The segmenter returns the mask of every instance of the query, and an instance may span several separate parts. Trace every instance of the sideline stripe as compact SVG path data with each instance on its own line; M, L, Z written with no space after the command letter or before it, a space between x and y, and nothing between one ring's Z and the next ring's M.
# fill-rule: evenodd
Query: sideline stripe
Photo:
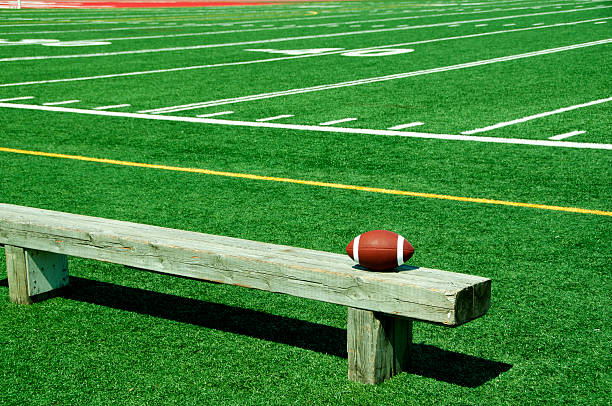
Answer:
M402 124L387 128L390 130L399 130L412 127L424 125L424 123L422 122L412 122L410 123Z
M116 104L118 105L113 105L101 106L93 108L93 110L104 110L118 108L127 107L132 106L129 104Z
M586 133L586 131L576 130L578 131L572 131L567 133L556 135L548 138L551 140L560 140L571 137L576 135L580 135Z
M71 104L76 103L82 101L80 100L64 100L66 101L62 101L52 102L42 103L43 105L48 106L63 105L67 104Z
M518 207L596 215L612 216L612 211L606 211L538 204L488 199L406 191L325 182L305 180L231 172L217 171L197 168L181 167L125 161L55 153L0 147L0 152L14 153L18 154L75 160L116 165L182 172L195 173L218 176L256 180L278 182L322 187L385 194L455 201Z
M10 98L0 99L0 102L16 101L23 100L27 100L32 99L35 97L33 96L24 96L22 97L16 97Z
M162 114L209 107L278 97L354 86L386 81L455 70L515 60L561 52L592 46L604 45L612 42L612 38L608 38L601 40L548 49L541 50L495 58L429 69L355 80L342 82L274 92L256 94L232 98L186 104L139 111L139 113L143 113ZM472 133L477 130L469 132Z
M294 117L295 116L290 114L287 114L283 115L279 115L271 117L262 118L254 120L257 122L264 122L278 120L278 119Z
M59 112L93 115L134 118L140 119L197 123L237 126L290 129L301 131L307 131L372 135L396 136L416 138L493 143L528 145L570 148L576 148L606 150L612 150L612 144L573 142L546 140L494 137L473 136L446 134L438 134L419 132L412 132L328 126L291 124L268 122L259 122L178 116L169 116L135 113L100 110L94 110L70 108L53 106L43 106L26 104L6 103L0 103L0 107L18 109Z
M325 122L318 124L321 126L328 126L336 124L359 120L356 118L345 118L343 119L339 119Z

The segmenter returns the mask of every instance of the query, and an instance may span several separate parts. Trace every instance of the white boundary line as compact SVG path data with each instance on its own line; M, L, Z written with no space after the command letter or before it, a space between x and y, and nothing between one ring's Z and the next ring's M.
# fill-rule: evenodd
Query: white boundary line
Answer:
M458 21L403 27L398 27L368 30L301 36L237 42L212 44L207 44L179 47L149 49L83 54L57 55L27 56L21 57L0 58L0 62L11 62L56 59L86 58L138 54L179 51L188 50L203 49L269 43L274 43L290 41L356 35L395 31L399 31L415 29L439 27L454 24L466 24L487 21L493 21L527 17L585 11L608 8L612 8L612 6L597 6L597 7L556 11L518 15L495 17L484 19Z
M10 98L0 99L0 102L14 101L25 100L33 99L35 97L33 96L25 96L21 97L16 97Z
M585 20L543 26L504 30L473 34L440 38L411 42L348 50L334 51L317 54L282 57L256 60L192 66L131 72L92 76L34 81L11 83L0 84L0 87L20 86L91 80L106 79L118 77L135 76L150 74L165 73L199 69L243 65L258 63L263 63L330 55L347 52L375 49L380 49L410 45L414 45L459 39L463 39L517 32L560 27L587 23L607 19L612 19L612 17L606 17L602 18Z
M116 104L118 105L113 105L101 106L93 108L95 110L103 110L110 109L127 107L132 106L129 104Z
M64 100L66 101L61 101L53 102L41 103L46 106L62 105L67 104L71 104L76 103L82 101L80 100Z
M327 90L393 80L416 76L449 71L521 59L577 49L587 47L607 44L612 42L612 38L555 48L542 50L483 60L460 64L436 68L369 78L337 83L266 93L257 94L225 99L193 103L139 111L141 113L151 113L155 114L168 113L216 106L271 98Z
M324 122L319 124L319 126L329 126L342 123L354 121L359 120L356 118L343 118L345 119L340 119Z
M424 123L422 122L413 122L409 123L397 125L389 128L387 129L391 130L399 130L412 127L424 125Z
M219 112L204 114L196 116L198 117L212 117L224 115L232 114L235 112L233 111L221 111L223 112Z
M278 119L294 117L295 116L290 114L286 114L284 115L278 115L276 116L263 118L257 119L254 121L260 122L264 122L278 120Z
M508 126L532 120L577 109L611 101L612 101L612 97L600 99L585 103L567 107L562 108L551 111L528 116L522 118L504 122L499 123L489 126L477 129L466 131L461 132L461 134L468 135L484 132Z
M612 144L584 143L558 141L474 136L443 134L437 134L383 130L307 125L286 124L267 122L254 122L191 117L154 115L146 114L72 108L23 104L0 103L0 107L24 110L30 110L71 113L104 116L166 121L198 123L236 126L287 129L303 131L373 135L396 136L415 138L464 141L542 146L606 150L612 150Z
M567 133L561 134L547 138L550 140L560 140L574 136L586 133L586 131L583 131L580 130L576 131L572 131Z

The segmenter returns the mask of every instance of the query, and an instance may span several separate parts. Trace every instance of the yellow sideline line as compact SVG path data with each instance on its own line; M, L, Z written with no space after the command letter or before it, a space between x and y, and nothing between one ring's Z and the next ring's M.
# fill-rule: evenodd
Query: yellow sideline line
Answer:
M361 186L314 181L268 176L210 170L206 169L160 165L91 157L36 151L0 147L0 152L14 153L27 155L48 157L83 161L125 166L155 169L229 177L307 185L339 189L363 191L367 192L445 200L519 207L597 215L612 216L612 212L571 207L567 207L489 199L416 192Z

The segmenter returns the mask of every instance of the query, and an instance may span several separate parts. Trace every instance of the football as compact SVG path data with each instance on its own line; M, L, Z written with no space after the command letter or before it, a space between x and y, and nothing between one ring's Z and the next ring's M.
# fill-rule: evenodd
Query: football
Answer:
M405 238L398 234L387 230L373 230L362 234L356 237L347 245L346 250L347 254L356 262L366 268L378 271L386 271L391 270L401 265L409 259L414 254L414 248Z

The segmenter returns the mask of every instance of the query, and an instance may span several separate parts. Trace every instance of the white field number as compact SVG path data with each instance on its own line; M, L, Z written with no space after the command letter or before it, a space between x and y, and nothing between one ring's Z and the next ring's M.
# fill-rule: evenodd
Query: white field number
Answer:
M339 54L345 56L372 57L396 55L401 54L410 53L414 51L414 49L403 49L398 48L394 49L374 49L349 51ZM292 55L314 55L343 50L343 48L318 48L316 49L286 50L268 49L245 49L245 51Z

